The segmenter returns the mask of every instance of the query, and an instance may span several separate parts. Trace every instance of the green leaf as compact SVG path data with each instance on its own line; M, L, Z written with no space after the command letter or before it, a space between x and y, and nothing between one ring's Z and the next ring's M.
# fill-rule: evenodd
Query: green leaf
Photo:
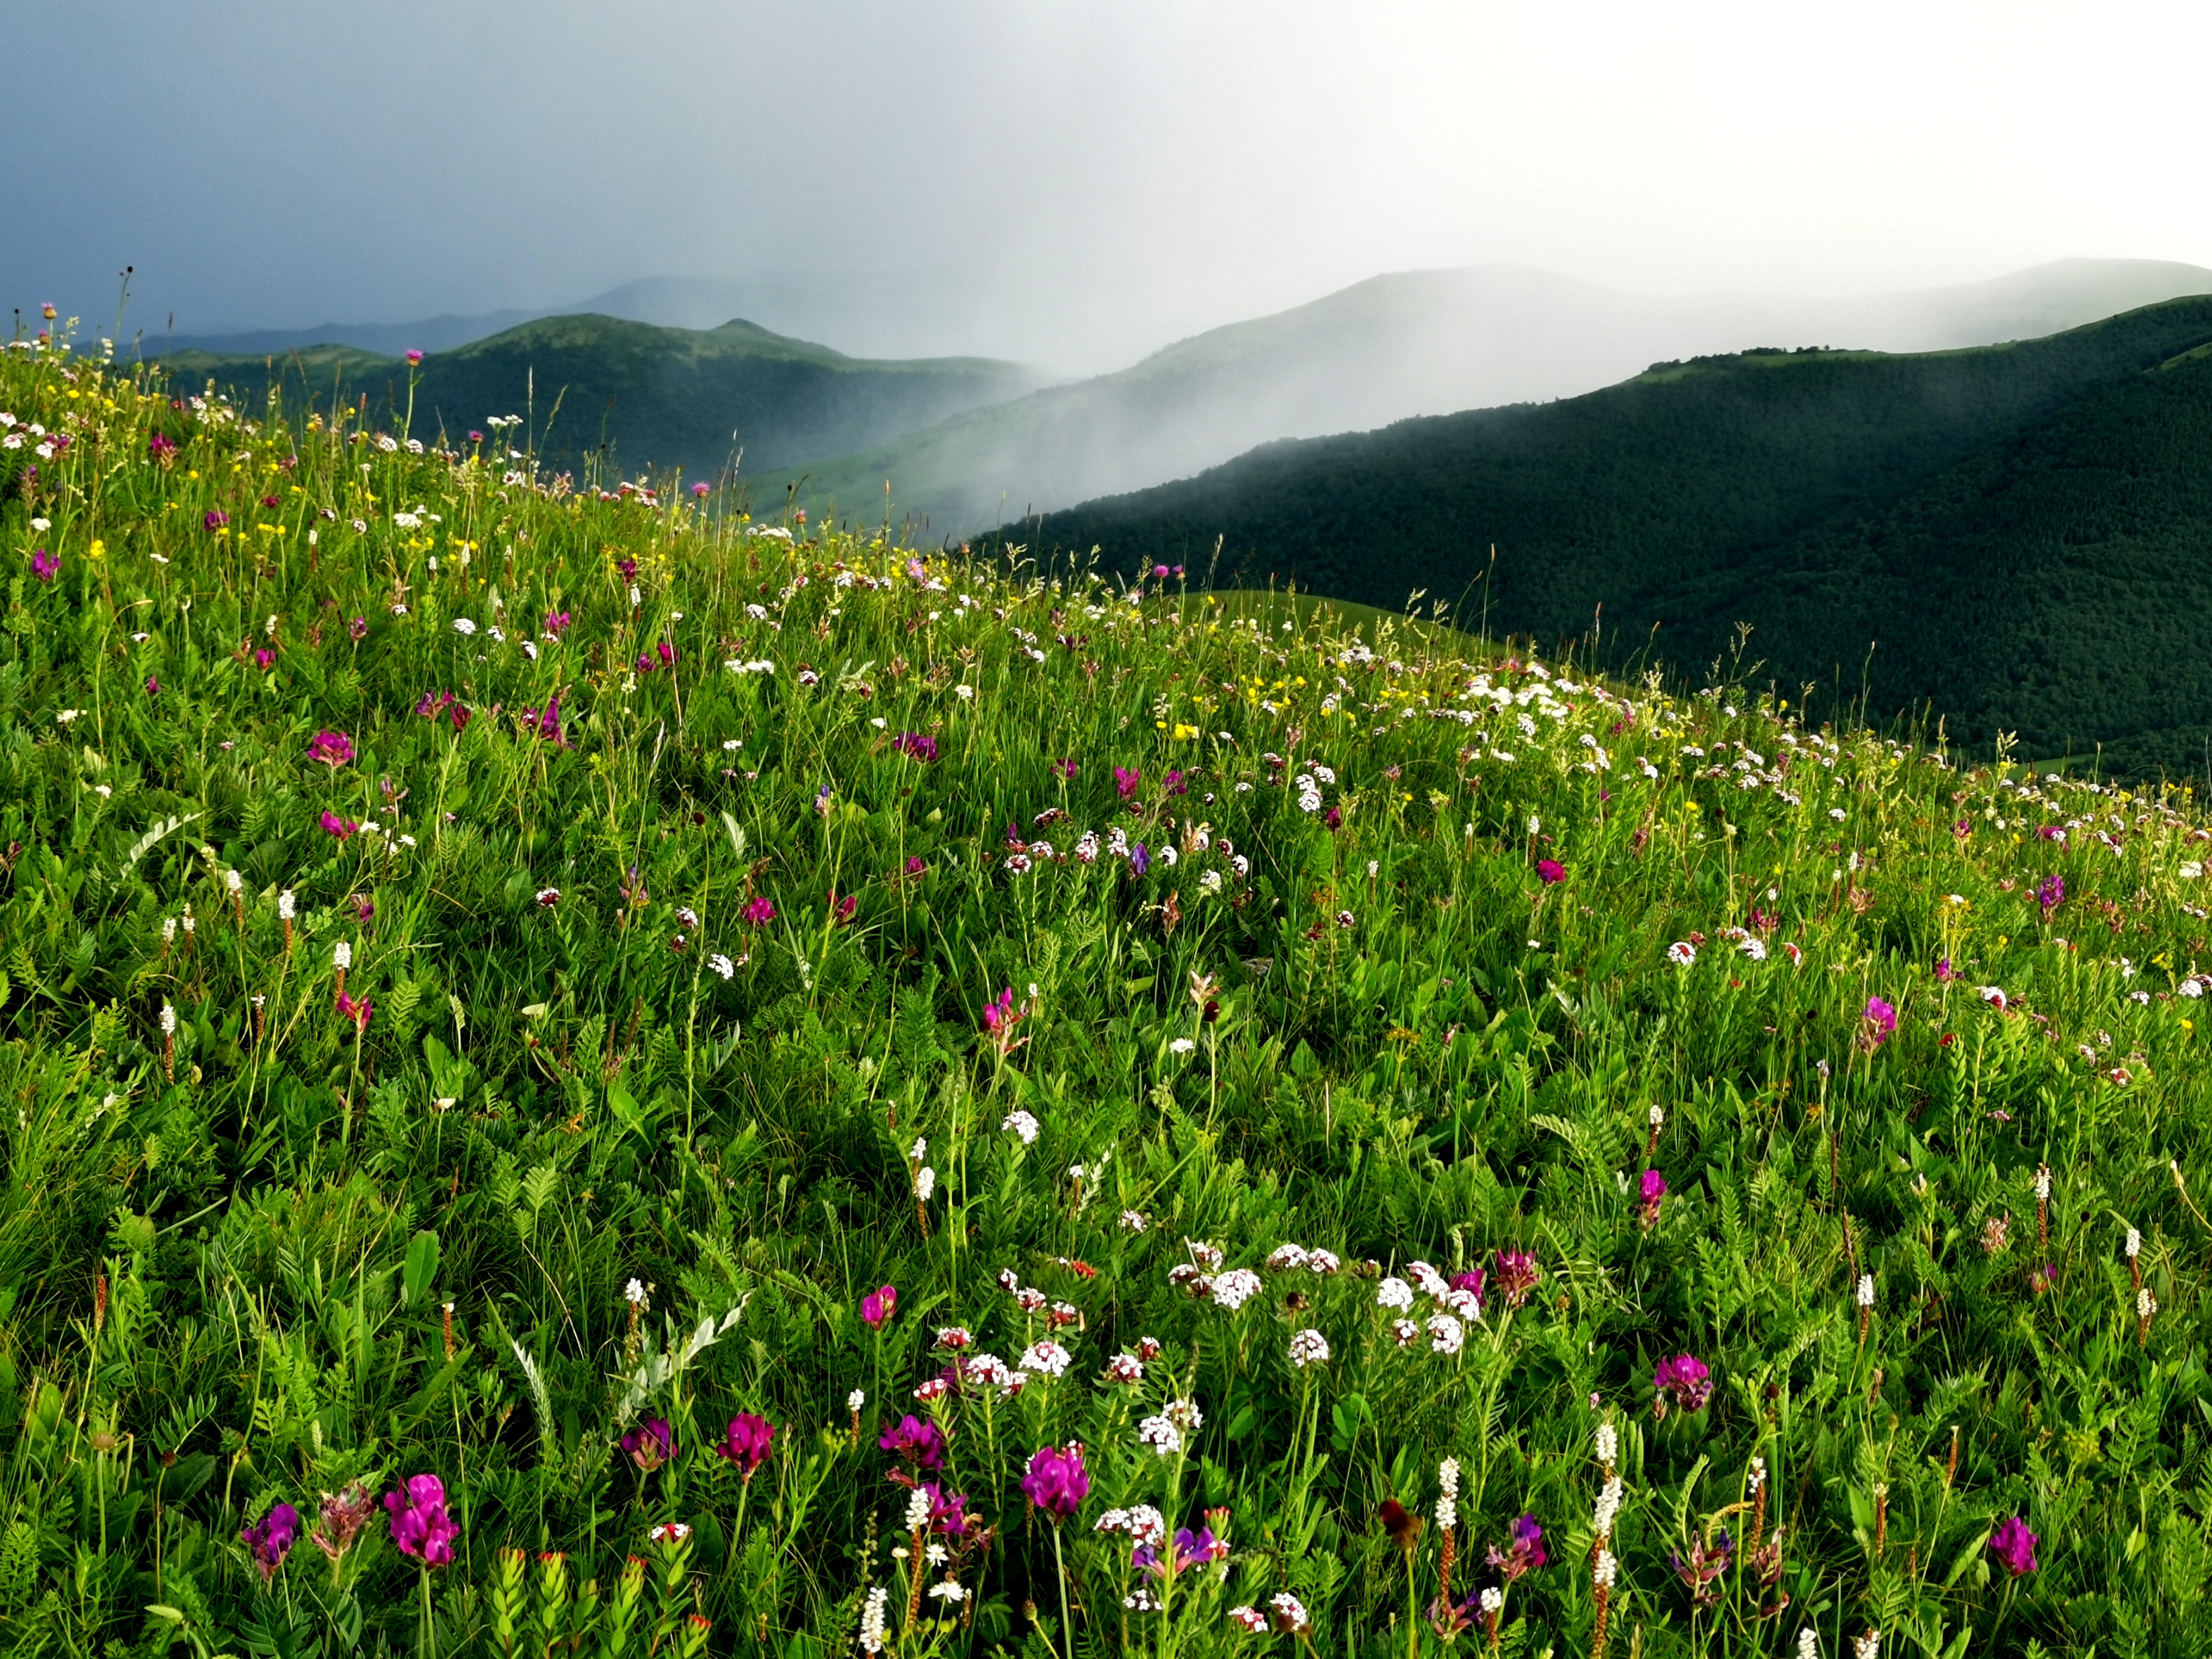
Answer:
M403 1285L408 1305L417 1305L427 1297L434 1280L441 1256L439 1235L430 1230L416 1233L409 1247L403 1270Z

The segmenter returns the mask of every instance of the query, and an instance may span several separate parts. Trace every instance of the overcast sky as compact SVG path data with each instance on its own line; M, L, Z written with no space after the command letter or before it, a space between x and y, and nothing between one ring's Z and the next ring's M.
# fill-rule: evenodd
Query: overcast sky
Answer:
M0 181L0 304L57 303L106 326L120 267L137 267L131 326L189 330L420 317L569 303L636 276L957 264L1056 319L1074 359L1298 302L1379 270L1511 259L1633 289L1842 292L1971 279L2069 254L2212 261L2211 7L2195 3L1773 0L73 0L14 15Z

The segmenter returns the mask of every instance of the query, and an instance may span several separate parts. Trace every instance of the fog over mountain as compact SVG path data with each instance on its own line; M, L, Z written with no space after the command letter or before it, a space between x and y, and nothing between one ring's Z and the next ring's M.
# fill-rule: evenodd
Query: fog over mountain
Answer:
M1673 298L1623 292L1524 267L1503 265L1381 276L1291 311L1212 331L1158 351L1127 369L964 413L867 452L775 477L775 483L804 473L810 501L879 510L886 479L895 504L940 534L962 535L1014 518L1188 475L1266 441L1376 427L1408 416L1575 395L1634 374L1656 361L1763 346L1821 345L1917 352L2036 337L2175 295L2212 292L2212 270L2160 262L2079 259L1958 287L1821 301L1756 294Z

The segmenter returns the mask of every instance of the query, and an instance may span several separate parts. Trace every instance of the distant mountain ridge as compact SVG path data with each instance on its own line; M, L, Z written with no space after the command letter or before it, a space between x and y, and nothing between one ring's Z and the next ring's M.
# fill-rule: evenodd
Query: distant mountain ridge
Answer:
M414 404L417 432L442 428L455 437L495 415L532 413L544 457L550 465L573 464L605 441L620 469L678 468L693 479L714 477L742 453L746 473L834 449L872 443L972 406L1015 398L1037 386L1042 375L1022 366L980 359L872 360L854 358L737 319L708 331L673 329L586 314L539 319L450 350L427 353L416 375ZM179 351L165 360L176 374L257 389L277 376L299 396L368 396L383 419L404 404L409 368L403 359L336 345L253 356Z
M1983 744L2002 721L2039 755L2104 744L2113 762L2136 770L2203 766L2212 755L2212 297L2172 300L2039 340L1919 355L1770 350L1662 364L1620 385L1559 403L1411 420L1375 431L1266 446L1194 478L1085 504L1004 532L1037 555L1098 549L1122 569L1164 562L1206 569L1219 547L1223 580L1294 579L1311 591L1385 606L1421 589L1498 634L1613 641L1609 664L1644 650L1687 672L1729 649L1737 623L1753 625L1749 653L1790 696L1805 681L1886 715L1928 706Z
M2160 262L2070 260L1955 288L1814 303L1752 295L1674 298L1626 294L1522 266L1498 265L1379 276L1292 310L1216 329L1173 344L1115 374L1040 390L1018 403L972 409L861 453L810 462L804 493L818 510L862 503L878 511L887 479L895 505L945 535L971 534L1003 520L1192 475L1267 441L1376 428L1408 416L1572 396L1622 379L1652 362L1773 343L1923 350L2039 336L2179 295L2212 292L2212 270Z

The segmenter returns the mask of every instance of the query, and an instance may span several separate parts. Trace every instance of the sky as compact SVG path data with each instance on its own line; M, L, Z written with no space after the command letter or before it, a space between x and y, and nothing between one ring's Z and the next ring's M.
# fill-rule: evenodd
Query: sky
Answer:
M1298 303L1379 271L1512 260L1635 291L1849 293L1970 280L2069 255L2212 261L2212 107L2199 79L2212 51L2212 7L2142 0L1805 3L1587 0L376 0L346 7L277 0L71 0L10 21L10 94L0 109L0 307L54 302L106 332L122 266L135 266L131 330L196 331L562 307L641 276L874 271L923 295L965 295L918 343L1105 368L1197 329Z

